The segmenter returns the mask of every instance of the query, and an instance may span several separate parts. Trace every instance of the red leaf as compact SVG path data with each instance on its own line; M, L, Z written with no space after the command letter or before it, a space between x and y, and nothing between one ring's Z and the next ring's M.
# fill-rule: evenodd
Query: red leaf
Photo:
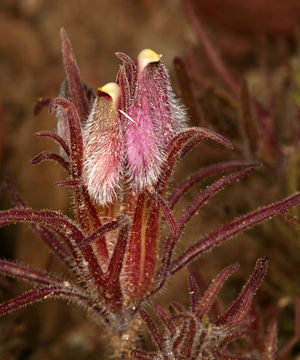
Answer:
M295 195L270 205L258 210L253 211L241 217L237 218L230 223L220 228L201 239L201 240L187 250L175 260L173 262L170 267L170 273L172 274L180 270L184 266L196 257L220 244L232 236L268 219L296 205L300 202L300 194L295 194Z
M68 157L70 154L69 146L67 144L63 138L56 133L55 132L47 131L40 131L35 133L36 136L47 137L51 138L59 144L65 152Z
M89 114L90 106L85 92L83 83L81 79L79 71L70 41L64 29L61 27L60 31L62 46L63 59L68 80L69 89L71 94L71 99L77 110L80 118L83 123Z
M58 163L68 172L70 171L70 166L69 162L64 159L64 158L57 154L49 152L42 152L34 157L31 161L31 164L35 165L40 163L46 160L52 160L57 162Z

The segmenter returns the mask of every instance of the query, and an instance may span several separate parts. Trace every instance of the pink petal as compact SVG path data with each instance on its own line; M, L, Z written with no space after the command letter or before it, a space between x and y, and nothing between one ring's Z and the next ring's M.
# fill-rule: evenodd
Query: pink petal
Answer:
M136 185L137 189L142 189L146 186L154 184L158 177L160 171L161 155L158 146L156 136L154 129L150 103L148 93L152 89L149 89L142 73L137 83L137 85L134 99L128 111L128 115L131 119L127 118L126 133L127 154L128 158L129 169Z
M99 96L95 101L94 105L87 121L86 127L83 132L84 144L84 173L83 177L90 195L99 205L104 205L113 201L116 195L121 168L121 163L123 144L122 136L116 101L109 93L99 91Z

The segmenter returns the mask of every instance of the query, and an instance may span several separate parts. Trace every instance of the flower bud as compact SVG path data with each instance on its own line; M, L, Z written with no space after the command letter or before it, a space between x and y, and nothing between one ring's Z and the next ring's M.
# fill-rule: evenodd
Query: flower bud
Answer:
M148 186L154 185L159 177L161 164L166 145L175 134L184 127L186 114L176 101L175 96L172 91L167 71L165 67L160 60L162 56L149 49L140 52L137 61L137 77L135 87L135 91L133 99L128 110L128 115L131 121L128 120L126 126L126 142L129 167L137 189L142 189Z
M98 89L98 96L95 101L83 131L84 151L84 177L90 196L101 206L113 201L115 197L121 170L121 161L123 145L118 109L119 96L120 90L118 85L114 83L109 83Z

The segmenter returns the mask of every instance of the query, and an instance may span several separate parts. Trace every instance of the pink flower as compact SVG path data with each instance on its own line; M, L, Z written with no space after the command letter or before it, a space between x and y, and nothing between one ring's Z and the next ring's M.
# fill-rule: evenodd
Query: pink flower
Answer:
M109 83L98 90L98 96L95 100L90 114L83 130L84 150L84 177L90 195L94 199L101 205L112 202L116 194L116 190L119 186L124 145L124 140L122 134L120 118L118 113L119 107L119 98L120 90L118 85L114 83Z
M136 66L126 55L118 54L127 60L127 66L121 67L118 77L118 84L110 83L101 88L86 122L83 127L84 151L84 179L91 197L101 206L113 202L123 186L129 186L133 191L140 192L147 188L155 185L159 177L167 143L184 127L186 115L184 111L177 102L171 88L169 78L166 69L160 60L161 56L146 48L139 54Z

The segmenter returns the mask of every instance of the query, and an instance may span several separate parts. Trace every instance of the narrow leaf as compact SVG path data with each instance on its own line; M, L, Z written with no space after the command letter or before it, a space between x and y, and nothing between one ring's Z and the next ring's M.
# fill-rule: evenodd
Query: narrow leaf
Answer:
M155 325L152 321L148 314L144 311L142 307L139 307L138 312L141 317L147 326L155 342L159 349L162 353L163 357L164 360L168 360L168 357L164 348L164 347L161 336L159 334L157 329Z
M225 162L213 164L203 168L191 175L179 184L172 192L168 199L169 206L172 209L178 201L193 185L210 176L229 170L233 170L241 168L245 168L257 166L258 164L254 162L236 161L228 161L230 162Z
M65 247L57 237L50 231L44 227L40 224L36 224L32 223L31 226L33 229L40 237L45 243L60 259L69 269L71 272L74 271L74 263ZM21 208L25 208L26 206L25 202L22 199L19 194L14 187L12 183L11 179L8 174L4 174L5 184L11 200L13 204L17 207Z
M120 66L120 68L117 77L117 84L119 85L120 89L120 97L119 102L120 100L119 110L119 114L121 121L122 125L126 124L127 120L125 115L123 113L127 114L127 111L129 106L132 99L132 95L131 86L128 79L125 68L124 66Z
M190 299L192 310L193 313L196 313L196 309L198 308L199 304L199 289L197 285L197 283L193 274L190 274L188 282L189 287L189 291Z
M245 328L238 328L234 330L231 330L227 336L223 339L219 346L220 348L221 349L225 347L232 342L241 338L242 337L244 337L249 336L253 334L253 329Z
M70 134L71 163L72 177L76 179L81 177L82 173L83 165L83 144L81 127L80 120L78 113L75 106L69 101L63 98L56 98L51 101L49 107L49 111L51 115L57 106L63 107L66 111L68 119L68 123Z
M34 157L31 161L31 164L35 165L40 163L46 160L52 160L58 162L68 173L70 170L69 162L59 155L51 152L42 152Z
M129 222L121 227L119 234L118 239L116 244L110 261L106 275L107 284L106 288L104 292L107 297L118 307L122 306L121 302L122 294L120 280L120 276L124 259L126 247L127 243L130 226Z
M205 139L211 139L215 141L228 148L232 149L231 143L226 139L220 135L209 129L198 127L200 128L189 128L181 131L175 136L172 139L168 144L165 151L165 157L162 166L161 170L160 179L157 186L159 191L162 192L164 189L168 179L172 172L176 161L181 154L181 152L189 141L196 139L197 141L192 144L195 145L201 141Z
M75 187L81 185L81 181L80 181L77 179L73 179L69 180L64 180L56 182L53 184L57 187Z
M38 131L40 132L35 132L35 135L41 137L48 137L52 139L58 143L62 148L65 152L68 157L70 155L70 151L68 146L64 139L56 133L55 132L47 131Z
M109 232L114 230L123 224L127 219L128 218L124 216L120 216L116 219L111 221L104 224L88 237L78 244L80 248L82 248L88 245L90 245L108 232Z
M197 309L197 317L201 318L206 314L224 283L232 273L236 271L239 266L238 264L234 264L229 266L222 270L212 282L208 289L205 292L201 300Z
M83 240L84 236L78 227L70 220L65 216L56 211L46 210L34 210L30 208L16 208L12 209L0 211L0 226L7 225L14 222L41 223L48 226L61 234L67 235L71 238L73 238L78 244Z
M230 324L235 322L241 320L246 317L249 309L252 303L255 293L261 282L266 272L268 264L267 258L261 258L257 260L254 272L253 273L243 288L241 293L236 299L222 315L217 319L216 324L217 326Z
M1 304L0 305L0 316L6 315L10 312L18 310L25 306L32 304L41 300L46 299L50 297L59 297L68 300L68 299L77 301L79 304L91 306L90 300L80 293L63 287L53 286L49 286L47 287L43 287L28 291L24 294L10 300Z
M130 89L130 94L132 97L135 89L134 88L136 73L135 65L134 64L130 57L125 54L120 52L116 52L115 54L119 59L123 61L124 66Z
M244 170L230 174L216 181L201 192L187 208L183 212L177 222L178 230L179 230L178 234L180 235L187 224L202 204L203 205L210 198L226 186L239 179L249 174L253 169L249 168ZM172 234L168 238L165 247L164 255L162 263L163 263L162 268L163 271L167 272L169 267L174 249L178 239L178 237L174 237Z
M58 212L47 210L42 211L40 210L35 210L28 208L22 208L18 209L13 209L0 211L0 226L8 225L15 222L23 222L33 224L36 226L46 227L60 235L67 245L74 260L81 271L83 276L86 272L83 266L82 255L78 251L76 244L83 240L84 235L77 226L72 223L68 218ZM51 243L53 239L49 239L51 247L53 244L54 250L57 243ZM72 263L69 264L72 268ZM49 240L48 236L47 240Z
M296 194L292 196L258 210L253 211L241 217L237 218L230 223L220 228L201 239L201 240L187 250L175 260L173 262L170 267L170 273L172 274L176 272L196 257L220 244L232 236L245 230L256 224L260 223L296 205L300 202L300 194Z
M4 260L0 260L0 272L4 275L13 277L29 281L33 283L45 285L63 285L63 281L52 275L44 271L38 270L31 267L25 265L19 264Z
M159 317L159 318L166 328L174 335L176 331L176 330L168 320L168 316L167 314L161 306L157 304L154 304L154 309L156 313Z
M173 236L177 237L178 235L178 229L176 221L172 213L170 208L163 198L158 194L154 192L148 191L149 196L157 203L162 211L164 216L168 223L172 232Z
M70 41L64 29L61 27L60 31L62 46L63 59L68 80L68 84L71 95L71 99L77 110L81 121L85 121L88 115L90 108L88 100L84 89L84 85L81 79L79 71Z
M227 175L216 181L210 185L197 196L194 200L183 212L178 221L178 226L180 233L186 225L202 204L203 205L210 198L215 195L226 186L230 185L232 182L236 181L249 174L254 168L247 168L247 169Z

